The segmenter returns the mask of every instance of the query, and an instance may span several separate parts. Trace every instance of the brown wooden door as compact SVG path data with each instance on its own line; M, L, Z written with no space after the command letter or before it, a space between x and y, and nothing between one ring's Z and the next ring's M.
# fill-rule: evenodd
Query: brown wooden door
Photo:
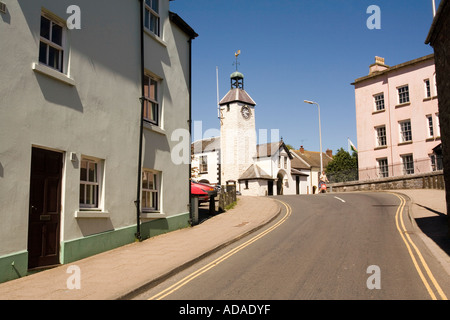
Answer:
M28 246L29 264L29 268L33 268L52 265L59 263L60 216L61 202L61 186L62 176L63 154L43 149L33 148L32 153L30 189L29 218Z

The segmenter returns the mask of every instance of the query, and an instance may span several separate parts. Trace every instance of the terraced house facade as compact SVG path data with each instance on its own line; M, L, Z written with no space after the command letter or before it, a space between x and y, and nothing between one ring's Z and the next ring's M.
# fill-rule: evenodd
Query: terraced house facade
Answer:
M191 49L192 41L197 35L189 25L169 9L170 0L109 1L103 5L95 1L3 0L4 10L0 13L1 65L0 84L0 208L0 282L26 275L28 270L67 263L132 242L189 225L189 164L176 164L171 161L171 151L180 142L170 139L175 129L189 130L190 116Z

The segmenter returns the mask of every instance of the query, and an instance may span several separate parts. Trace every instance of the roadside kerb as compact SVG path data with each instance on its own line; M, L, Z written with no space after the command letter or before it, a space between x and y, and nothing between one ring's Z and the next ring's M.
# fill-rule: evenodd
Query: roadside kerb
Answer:
M281 210L281 206L277 202L277 209L274 215L269 219L257 226L235 237L234 238L216 246L215 248L211 249L196 257L192 259L156 278L131 291L125 293L116 298L116 300L127 300L131 299L163 282L169 278L186 269L190 267L200 261L208 257L234 243L251 234L256 232L272 222L280 216ZM275 200L270 200L275 202Z

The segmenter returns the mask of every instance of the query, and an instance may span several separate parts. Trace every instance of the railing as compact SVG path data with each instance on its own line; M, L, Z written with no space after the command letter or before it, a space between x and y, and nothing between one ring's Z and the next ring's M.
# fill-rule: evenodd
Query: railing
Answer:
M399 163L388 165L339 171L340 172L327 173L327 177L330 183L336 183L356 181L363 181L387 178L393 178L401 176L406 176L425 173L428 173L442 170L442 157L437 156L433 158L420 159L405 163Z

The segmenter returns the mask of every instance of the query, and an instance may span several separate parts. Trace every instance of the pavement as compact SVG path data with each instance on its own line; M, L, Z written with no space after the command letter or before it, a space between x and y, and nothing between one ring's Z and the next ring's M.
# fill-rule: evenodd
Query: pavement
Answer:
M238 197L238 203L233 209L217 215L195 226L171 232L142 241L127 245L80 260L70 264L60 266L0 284L0 300L110 300L125 299L141 289L164 280L172 275L247 235L256 231L276 218L281 212L281 207L279 203L271 198L259 197ZM79 270L80 288L67 289L77 284L73 277Z
M141 242L137 242L65 265L36 273L25 277L0 284L0 300L114 300L131 298L133 294L158 283L245 236L254 232L271 222L281 213L281 205L270 197L238 197L238 203L233 209L215 216L196 226L175 231L151 238ZM450 241L448 234L445 195L443 190L420 189L422 190L397 190L396 192L404 195L409 198L409 213L418 233L432 253L441 263L450 276ZM79 271L80 288L68 289L78 282L73 282L74 270Z

